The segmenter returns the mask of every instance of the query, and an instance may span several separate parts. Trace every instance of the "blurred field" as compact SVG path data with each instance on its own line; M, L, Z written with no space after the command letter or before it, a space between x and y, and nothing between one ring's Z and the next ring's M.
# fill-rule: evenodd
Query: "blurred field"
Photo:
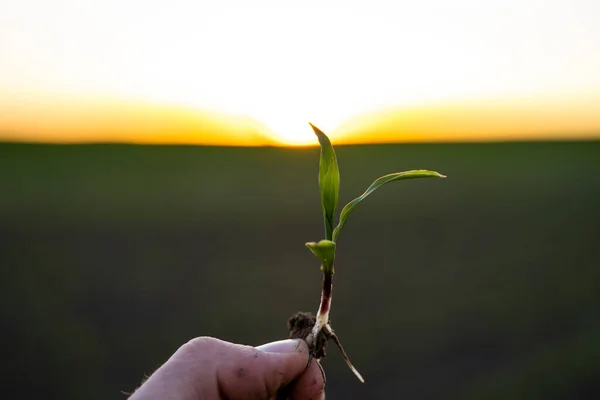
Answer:
M5 143L0 145L0 315L4 348L0 361L3 397L91 399L124 398L120 391L130 391L184 342L198 335L213 335L231 341L256 345L286 336L286 317L298 310L317 310L321 279L318 262L302 244L323 238L317 181L318 149L179 147L111 145L30 145ZM450 176L445 180L420 180L391 183L359 206L347 225L339 242L332 313L333 324L353 361L368 381L364 386L357 382L334 349L324 362L330 399L598 399L600 394L600 142L534 143L354 146L337 148L342 179L341 206L361 193L378 175L415 168L433 169Z

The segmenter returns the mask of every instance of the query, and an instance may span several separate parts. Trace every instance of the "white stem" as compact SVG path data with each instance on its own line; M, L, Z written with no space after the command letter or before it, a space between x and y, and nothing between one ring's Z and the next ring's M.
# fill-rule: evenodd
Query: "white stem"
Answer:
M319 313L316 318L316 321L311 332L307 338L307 342L310 347L313 344L320 332L328 324L329 318L329 313L328 311L324 313Z

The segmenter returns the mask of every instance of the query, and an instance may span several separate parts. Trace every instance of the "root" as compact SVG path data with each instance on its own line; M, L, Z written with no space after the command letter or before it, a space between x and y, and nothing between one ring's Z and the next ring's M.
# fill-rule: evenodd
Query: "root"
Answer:
M352 364L339 339L328 322L318 333L315 340L313 329L316 322L316 317L309 312L296 312L288 321L289 338L300 338L308 342L311 356L319 360L326 356L326 348L328 340L332 339L342 356L347 365L359 380L364 384L364 379Z

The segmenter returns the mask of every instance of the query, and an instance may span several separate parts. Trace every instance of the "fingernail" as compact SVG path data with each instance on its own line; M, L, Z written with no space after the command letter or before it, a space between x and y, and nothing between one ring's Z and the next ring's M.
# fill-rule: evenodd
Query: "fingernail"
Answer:
M289 353L298 352L301 345L301 339L289 339L287 340L283 340L269 343L256 347L260 350L264 352L279 353Z

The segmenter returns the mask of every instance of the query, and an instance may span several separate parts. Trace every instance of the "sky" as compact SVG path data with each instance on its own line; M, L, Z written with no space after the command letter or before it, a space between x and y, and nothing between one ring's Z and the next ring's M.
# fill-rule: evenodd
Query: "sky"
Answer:
M308 121L343 141L355 142L419 140L477 140L555 136L585 137L600 133L600 93L600 2L595 0L495 1L306 1L289 4L279 1L182 1L0 0L0 140L179 142L222 144L303 144L315 142Z

